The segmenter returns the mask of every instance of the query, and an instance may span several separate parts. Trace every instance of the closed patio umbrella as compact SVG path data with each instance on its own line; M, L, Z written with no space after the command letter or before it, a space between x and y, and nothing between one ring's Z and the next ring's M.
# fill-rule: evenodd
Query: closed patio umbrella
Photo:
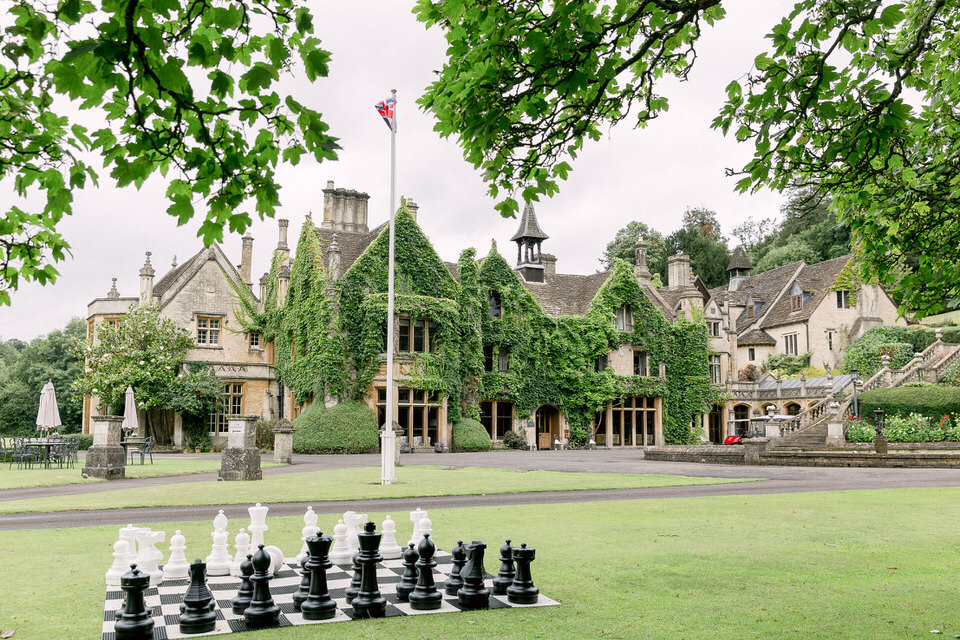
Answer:
M132 386L129 385L125 393L124 418L121 427L124 431L135 431L139 428L137 407Z
M44 386L41 392L39 407L36 423L38 430L45 432L56 429L61 426L61 422L53 382L49 381Z

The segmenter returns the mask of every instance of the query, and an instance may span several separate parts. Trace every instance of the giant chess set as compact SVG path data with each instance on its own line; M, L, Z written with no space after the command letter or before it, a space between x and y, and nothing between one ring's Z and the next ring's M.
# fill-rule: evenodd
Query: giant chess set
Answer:
M107 586L101 640L155 640L317 623L340 622L357 619L496 608L549 606L560 604L540 594L532 579L531 565L536 551L524 543L515 548L508 539L501 548L497 576L487 574L483 566L486 545L479 541L459 542L449 553L438 550L432 538L432 522L421 508L409 513L414 532L405 548L398 544L396 523L388 515L379 532L365 514L347 511L338 522L331 538L317 529L318 516L310 507L305 514L299 555L287 558L278 547L264 544L268 507L258 504L248 509L251 524L236 535L233 556L228 552L228 520L221 509L213 521L212 548L205 560L187 561L185 537L177 530L170 540L170 559L161 566L163 555L156 545L165 541L165 532L129 525L120 529L114 548L114 562L105 575Z

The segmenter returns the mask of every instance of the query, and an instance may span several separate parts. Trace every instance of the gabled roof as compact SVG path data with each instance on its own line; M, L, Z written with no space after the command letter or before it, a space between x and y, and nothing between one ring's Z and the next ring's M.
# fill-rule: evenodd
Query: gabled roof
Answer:
M784 289L793 279L804 264L801 260L793 263L755 275L743 278L736 291L729 292L727 286L716 287L710 291L710 296L721 301L724 295L731 295L731 305L745 307L748 299L752 297L755 305L755 312L752 318L747 317L746 309L742 311L736 322L736 333L740 334L752 325L759 322L779 297Z
M172 269L166 274L154 285L153 294L159 301L159 305L162 310L203 266L208 260L215 260L227 277L240 289L250 289L241 277L236 267L227 257L220 246L215 243L208 248L203 248L182 264ZM256 299L255 295L251 292L252 296Z
M549 237L540 229L532 203L527 202L524 208L518 230L510 240L515 241L525 238L538 239L543 240Z
M753 266L748 257L743 247L739 246L734 249L727 271L738 270L752 270Z
M737 346L771 346L776 345L776 340L765 331L761 329L754 329L737 339Z
M541 306L546 314L552 316L575 315L586 315L597 292L610 275L609 270L589 275L557 274L546 276L544 283L532 283L525 281L521 276L520 281Z
M761 327L766 328L806 321L829 294L841 272L853 256L849 254L837 258L811 265L804 265L795 278L795 282L803 292L803 308L797 312L792 311L789 293L783 295L775 302L774 306L763 320ZM792 282L789 287L794 287Z

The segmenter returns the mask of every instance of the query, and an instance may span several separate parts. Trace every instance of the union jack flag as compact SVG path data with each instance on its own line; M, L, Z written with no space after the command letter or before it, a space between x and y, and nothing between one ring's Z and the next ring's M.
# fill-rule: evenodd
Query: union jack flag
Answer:
M396 132L395 111L395 107L396 103L395 99L391 97L375 105L375 107L387 125L392 131Z

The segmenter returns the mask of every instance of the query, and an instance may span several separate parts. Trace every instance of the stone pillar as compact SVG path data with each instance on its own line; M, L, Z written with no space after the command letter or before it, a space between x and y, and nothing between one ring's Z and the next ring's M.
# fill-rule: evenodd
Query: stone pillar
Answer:
M528 420L526 428L526 441L528 450L537 450L536 429L535 423L533 419Z
M612 418L613 414L612 407L612 402L608 402L605 412L605 444L606 448L613 448L613 437Z
M93 443L87 452L84 467L81 474L85 477L95 477L110 480L125 478L125 468L126 458L124 449L120 444L121 425L123 421L123 416L92 416L93 428Z
M744 461L746 465L758 465L762 464L761 460L761 456L767 453L770 448L770 439L763 437L746 439L742 442L745 448Z
M883 434L884 418L884 413L882 409L876 409L874 423L875 433L874 444L875 452L879 454L888 454L888 442Z
M258 480L262 478L260 450L256 447L256 426L257 416L245 416L243 417L231 417L228 422L228 446L223 452L221 462L220 479L226 481L249 480Z
M289 421L285 420L281 420L278 424L273 427L272 431L274 435L274 462L282 464L292 464L292 439L295 429Z
M663 430L663 397L657 397L655 401L655 447L665 447L665 440ZM660 367L664 367L662 363Z
M842 419L839 415L839 402L834 400L829 403L828 411L829 415L827 426L827 436L825 444L831 447L842 447L845 443L844 432L843 434L844 423Z

